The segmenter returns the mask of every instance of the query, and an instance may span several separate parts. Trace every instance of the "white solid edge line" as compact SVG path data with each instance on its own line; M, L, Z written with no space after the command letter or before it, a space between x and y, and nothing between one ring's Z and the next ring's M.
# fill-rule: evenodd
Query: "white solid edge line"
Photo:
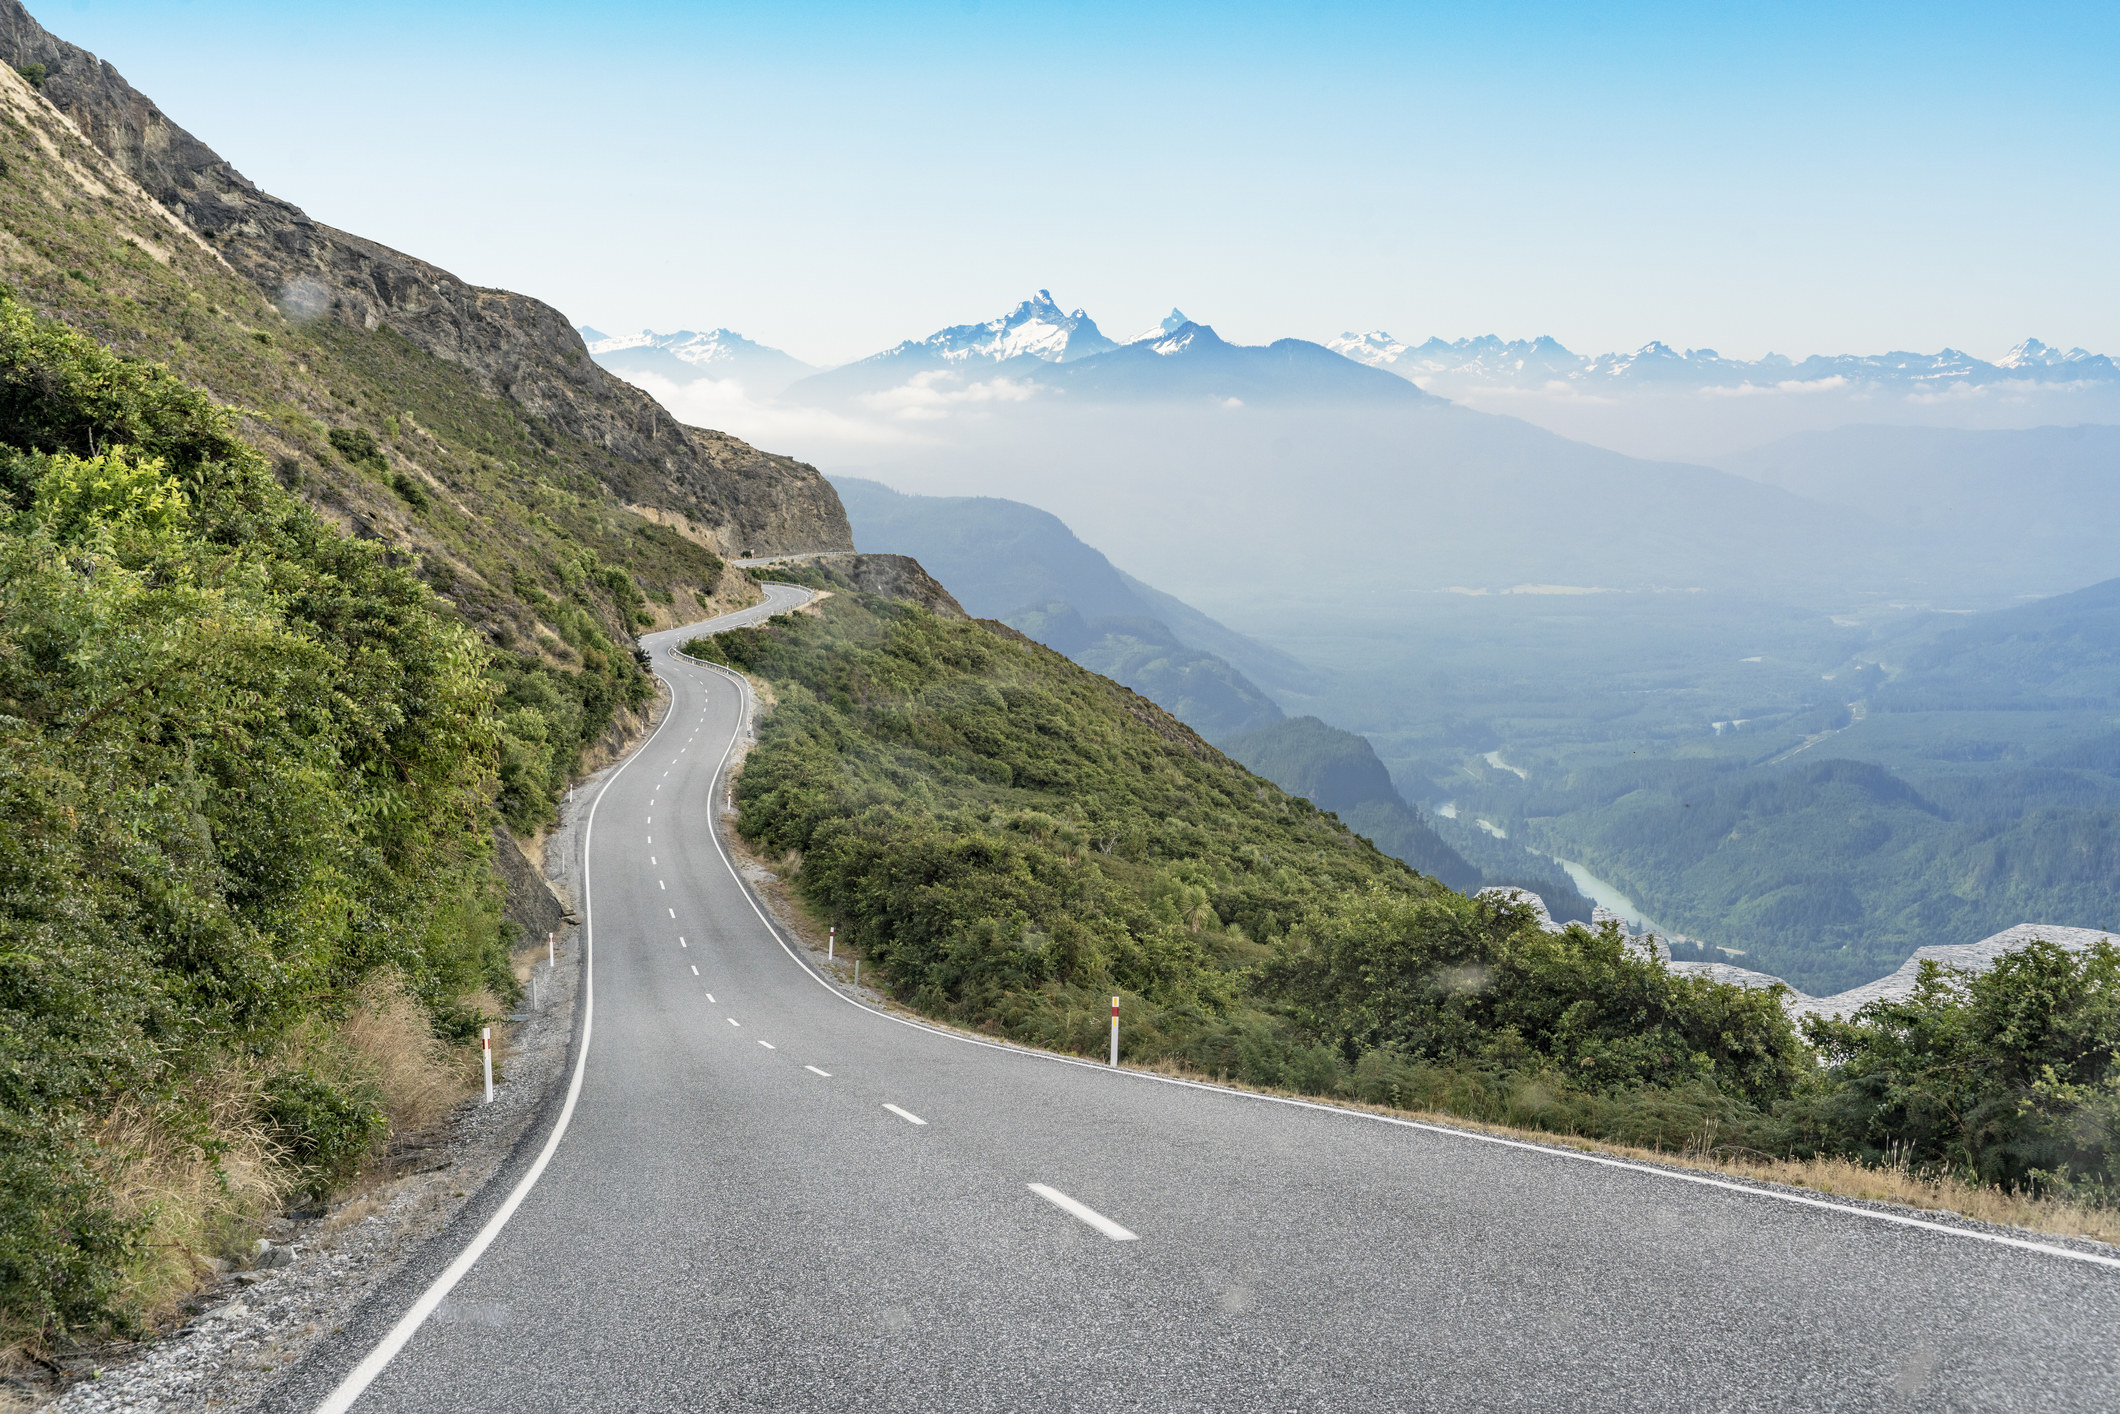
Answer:
M925 1126L927 1121L895 1104L885 1102L882 1107L912 1124L918 1126Z
M1113 1241L1139 1241L1137 1234L1066 1194L1045 1184L1028 1183L1029 1190L1098 1231Z
M546 1169L568 1129L583 1086L593 1027L593 874L591 849L595 816L602 797L675 715L673 711L650 738L621 764L597 794L585 822L583 856L582 965L584 976L581 1047L560 1114L542 1150L511 1192L471 1241L427 1288L402 1317L317 1407L317 1414L345 1414L496 1239Z
M1563 1147L1513 1139L1450 1126L1359 1111L1293 1097L1262 1094L1201 1081L1172 1077L960 1034L925 1022L884 1012L840 991L801 958L765 913L733 865L715 829L709 831L721 859L756 914L790 959L838 1001L879 1018L962 1044L1014 1054L1049 1063L1082 1067L1105 1075L1208 1092L1249 1101L1307 1109L1349 1120L1377 1123L1648 1175L1653 1177L1940 1234L2120 1270L2120 1258L1792 1193ZM733 680L740 690L740 707L749 695L748 681L718 665L687 658ZM714 782L718 790L729 752L725 752Z

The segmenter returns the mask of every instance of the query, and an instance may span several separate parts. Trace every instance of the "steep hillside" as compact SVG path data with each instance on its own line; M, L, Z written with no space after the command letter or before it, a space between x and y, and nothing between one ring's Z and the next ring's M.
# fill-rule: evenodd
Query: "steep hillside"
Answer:
M1314 717L1298 717L1235 735L1224 744L1231 756L1259 775L1333 813L1384 851L1460 891L1473 892L1484 883L1481 872L1438 836L1433 827L1405 802L1368 741L1359 735L1334 728Z
M458 374L457 396L478 395L507 409L531 440L549 445L618 504L635 503L684 518L696 539L724 554L850 547L835 497L812 469L717 434L683 427L645 394L598 368L562 314L523 294L474 287L425 262L312 220L292 204L262 191L94 56L47 33L17 0L0 0L0 58L19 70L42 66L36 95L66 117L125 180L114 183L49 130L51 155L86 179L66 206L130 207L131 233L111 236L160 266L187 245L250 288L245 296L200 290L207 304L268 334L280 327L315 329L319 340L354 355L355 332L398 340ZM77 268L93 287L106 261L52 260L48 241L11 223L25 291L90 321L92 331L125 352L162 353L153 319L130 320L55 282ZM186 363L179 369L228 401L246 399L259 391L239 369L223 368L218 381ZM363 350L372 372L386 375L405 359ZM33 128L51 128L21 103L10 104ZM165 219L135 205L141 195L163 208Z
M834 479L862 547L911 554L946 581L972 614L1000 621L1149 697L1212 739L1280 719L1280 708L1227 659L1206 646L1207 639L1300 673L1300 666L1121 574L1099 552L1082 542L1057 518L1032 506L996 498L907 496L875 481L843 477Z

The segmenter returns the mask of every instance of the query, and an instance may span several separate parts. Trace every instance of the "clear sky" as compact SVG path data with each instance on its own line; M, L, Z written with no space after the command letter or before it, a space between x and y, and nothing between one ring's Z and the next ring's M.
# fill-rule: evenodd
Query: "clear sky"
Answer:
M438 262L469 280L530 292L605 330L728 326L814 362L839 362L949 323L986 318L1043 285L1121 337L1177 306L1244 342L1382 327L1401 337L1550 334L1589 353L1656 340L1743 356L1955 346L1991 358L2023 336L2120 353L2120 4L1506 4L808 3L450 3L446 0L31 0L46 27L97 52L253 179L325 220Z

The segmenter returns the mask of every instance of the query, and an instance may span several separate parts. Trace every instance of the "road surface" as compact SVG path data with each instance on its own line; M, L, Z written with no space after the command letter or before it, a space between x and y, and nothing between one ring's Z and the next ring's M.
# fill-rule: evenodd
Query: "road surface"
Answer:
M456 1228L310 1355L274 1407L371 1411L780 1410L1672 1410L2111 1409L2120 1399L2120 1271L2083 1260L1464 1135L1182 1085L978 1044L863 1010L802 966L765 922L714 839L724 754L743 723L735 681L671 652L694 628L648 641L673 697L669 716L597 800L586 847L592 1026L566 1131L528 1192L507 1173ZM389 1335L481 1224L490 1241L427 1319ZM777 585L748 621L804 594ZM491 1219L513 1184L521 1201L502 1226ZM342 1383L366 1356L373 1382Z

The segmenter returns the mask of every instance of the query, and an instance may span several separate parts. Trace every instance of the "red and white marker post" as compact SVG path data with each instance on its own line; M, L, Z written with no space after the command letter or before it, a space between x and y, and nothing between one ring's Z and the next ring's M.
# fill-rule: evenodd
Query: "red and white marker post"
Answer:
M1119 1059L1119 1015L1120 997L1116 995L1112 998L1112 1011L1110 1041L1110 1066L1117 1067Z
M491 1027L482 1027L482 1052L484 1076L484 1103L489 1104L493 1102L493 1081L491 1039Z

